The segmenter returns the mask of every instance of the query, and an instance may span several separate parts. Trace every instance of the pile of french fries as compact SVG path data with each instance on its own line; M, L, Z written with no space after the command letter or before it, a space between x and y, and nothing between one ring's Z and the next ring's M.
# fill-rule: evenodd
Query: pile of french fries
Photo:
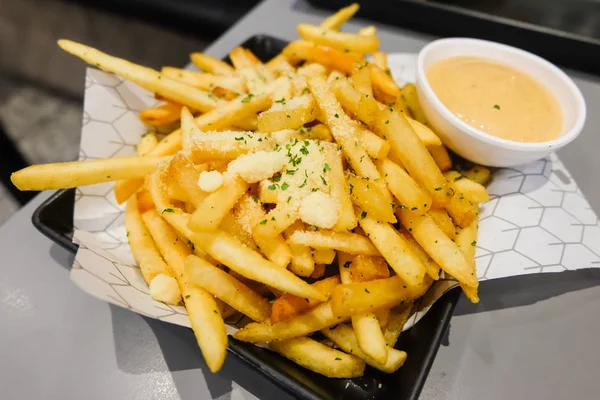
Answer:
M451 158L437 135L428 127L412 83L400 88L391 77L386 54L379 51L374 26L353 34L338 30L359 8L352 4L324 20L320 26L299 24L300 37L267 63L263 63L247 49L236 48L230 52L231 65L197 52L190 59L202 72L165 67L160 72L103 53L95 49L66 40L58 41L61 48L98 68L119 75L156 94L165 104L139 113L141 120L152 126L180 125L163 139L150 132L139 140L138 156L31 166L13 174L12 181L21 190L59 189L115 181L115 198L126 205L126 228L131 249L154 298L172 304L183 302L206 362L212 371L219 371L224 361L228 342L224 319L236 313L254 320L233 335L242 342L267 343L271 349L306 368L329 377L346 378L361 376L367 365L390 374L402 366L408 354L394 347L416 299L424 295L442 271L458 280L469 300L478 301L474 256L477 237L478 204L489 199L484 186L490 171L478 165L467 171L453 171Z

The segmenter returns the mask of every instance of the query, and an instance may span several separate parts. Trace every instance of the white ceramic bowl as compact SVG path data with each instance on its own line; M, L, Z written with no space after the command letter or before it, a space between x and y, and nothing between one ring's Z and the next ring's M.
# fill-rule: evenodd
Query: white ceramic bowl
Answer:
M582 94L570 78L556 66L533 54L513 47L483 40L460 38L449 38L434 41L423 48L418 55L416 81L420 101L429 122L447 146L462 157L479 164L491 166L504 167L523 164L542 158L566 145L577 137L583 128L586 116L586 106ZM455 56L475 56L489 59L506 64L527 74L538 80L557 98L563 113L563 127L559 137L551 141L536 143L523 143L494 137L467 124L446 108L435 94L427 80L426 72L430 66L438 61Z

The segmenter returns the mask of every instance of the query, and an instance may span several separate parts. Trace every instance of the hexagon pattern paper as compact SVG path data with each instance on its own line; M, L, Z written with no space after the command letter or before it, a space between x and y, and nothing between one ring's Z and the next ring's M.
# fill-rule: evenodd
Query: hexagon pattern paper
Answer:
M600 223L574 181L555 154L544 159L521 167L495 170L488 188L490 201L482 205L480 212L479 233L476 255L478 279L483 280L526 274L555 272L600 266ZM180 306L170 306L153 300L128 247L124 222L124 207L116 204L112 183L77 188L74 219L75 229L74 240L80 244L71 273L71 279L83 290L96 297L146 316L181 325L190 326L185 309ZM152 94L113 75L94 69L88 69L87 74L80 160L134 155L139 137L150 129L137 118L140 111L157 103ZM415 54L391 54L388 60L394 77L400 84L414 80ZM458 285L452 279L439 280L420 302L406 328L415 324L444 292Z

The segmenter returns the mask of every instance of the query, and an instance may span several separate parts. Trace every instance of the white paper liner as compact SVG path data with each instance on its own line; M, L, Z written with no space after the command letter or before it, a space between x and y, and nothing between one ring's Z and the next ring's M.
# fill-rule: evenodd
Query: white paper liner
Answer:
M600 227L598 219L574 181L555 154L544 159L524 166L496 170L488 187L490 201L481 206L476 256L478 277L481 281L525 274L557 272L600 266ZM124 207L116 204L112 183L77 188L74 217L75 239L80 245L70 277L81 289L98 298L149 317L184 326L190 326L184 307L167 305L153 300L128 247L124 222ZM150 129L139 121L138 115L141 110L158 104L152 94L131 83L99 70L87 69L80 159L88 159L136 155L135 147L140 137ZM419 303L405 329L412 327L429 309L434 302L458 283L450 280L437 281ZM401 84L414 80L415 54L389 54L389 63L394 79ZM229 326L228 332L232 333L237 329Z

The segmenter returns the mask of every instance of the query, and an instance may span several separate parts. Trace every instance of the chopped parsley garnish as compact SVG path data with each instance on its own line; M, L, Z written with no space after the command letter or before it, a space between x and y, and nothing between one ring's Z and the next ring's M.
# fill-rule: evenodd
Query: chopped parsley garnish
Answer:
M350 194L351 194L353 193L354 185L350 184L349 183Z
M167 208L163 210L162 213L174 213L174 210L171 208Z
M474 242L471 242L471 246L476 246L477 242L476 241L472 241Z
M326 172L331 170L331 169L330 165L326 162L324 165L323 172Z
M495 108L493 109L500 110L500 106L497 104L496 104L492 107Z
M443 188L440 187L437 187L433 190L438 191L439 191Z
M275 103L278 103L283 105L287 104L285 102L285 100L286 99L282 98L279 100L275 100Z
M274 176L273 179L275 182L279 182L281 178L281 176L282 175L278 174Z
M346 261L343 265L344 268L349 268L350 264L351 266L351 261Z
M366 218L367 214L367 213L368 212L365 211L361 212L361 219L362 219Z
M461 175L459 176L455 178L454 177L454 182L458 181L464 178L464 177L465 176Z
M370 294L370 291L366 288L364 289L367 294Z
M278 185L273 184L267 187L269 188L267 189L272 190L276 190L277 186Z
M263 219L260 223L261 225L265 225L267 222L266 218L264 221Z
M296 171L297 173L298 169L295 170L287 170L286 173L288 175L294 175Z
M244 98L244 99L241 100L242 103L246 103L250 102L251 98L255 96L251 93L247 94Z
M326 184L327 186L327 181L325 180L323 176L320 176L321 180L325 186Z
M281 186L281 190L286 190L289 186L290 185L286 182L284 182Z
M339 118L339 114L338 116L337 112L334 116L335 118Z

